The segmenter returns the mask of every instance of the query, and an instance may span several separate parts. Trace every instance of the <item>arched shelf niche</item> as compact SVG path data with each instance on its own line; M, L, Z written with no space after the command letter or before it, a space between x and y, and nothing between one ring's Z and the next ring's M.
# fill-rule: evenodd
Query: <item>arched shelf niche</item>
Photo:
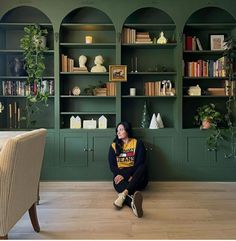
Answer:
M45 53L45 62L46 68L44 74L43 79L52 90L51 94L48 100L48 107L42 107L39 114L35 125L33 128L43 127L50 128L54 128L54 97L53 99L54 91L54 39L53 28L49 19L43 12L36 8L29 6L20 6L22 7L17 7L10 10L3 15L0 21L0 83L0 100L4 105L6 109L2 115L1 128L9 129L10 125L9 115L10 117L9 104L19 107L22 116L25 106L25 101L26 97L25 88L26 73L20 75L12 73L9 63L10 63L16 59L14 58L21 59L23 58L22 52L24 51L20 47L20 40L23 36L25 26L37 24L41 26L41 28L48 30L47 41L46 45L48 49ZM17 129L25 127L23 122L19 124L15 121L12 127ZM47 119L43 117L47 115ZM5 88L8 92L6 93Z
M198 127L194 125L194 116L198 107L207 104L212 103L216 105L216 107L224 112L226 107L225 103L227 99L226 93L226 89L229 83L225 74L224 65L225 63L223 55L224 49L224 41L235 36L236 30L236 22L234 17L224 9L216 7L207 7L198 10L191 14L191 15L186 22L183 32L183 80L182 84L183 88L183 121L182 125L184 129ZM190 86L198 86L201 88L201 94L196 96L192 96L189 93Z
M176 98L175 85L177 77L177 57L176 26L173 20L167 13L160 9L151 7L147 7L138 9L127 17L123 25L121 47L121 63L127 65L128 73L128 81L121 84L122 100L122 120L129 120L134 127L141 127L142 112L145 101L148 102L150 115L153 113L161 113L163 119L167 128L172 128L175 126L174 115L176 104ZM162 83L163 80L170 80L174 94L170 95L166 93L164 94ZM160 36L162 31L168 43L162 44L156 43ZM136 96L130 96L130 88L136 88Z
M230 37L235 34L236 22L235 18L228 12L226 10L216 7L207 7L198 10L191 15L188 19L185 25L184 30L184 34L191 35L198 37L201 42L202 46L204 50L209 50L211 49L210 44L210 38L209 40L210 35L220 35L224 34L225 38Z
M61 128L68 128L72 113L79 115L82 120L87 119L92 119L97 120L102 114L106 114L108 127L114 127L116 122L116 111L115 93L113 92L112 96L107 95L102 97L96 96L97 94L87 92L89 86L97 86L101 85L105 86L109 82L108 77L109 65L116 64L116 35L114 25L109 17L102 11L96 8L88 7L81 7L72 11L65 16L61 24L60 31L60 54L61 58L60 69L60 95L61 108L60 113L61 123ZM94 60L97 55L102 55L104 61L103 65L106 68L106 72L91 72L91 69L94 65ZM87 69L86 71L80 69L79 58L82 54L87 57L86 65ZM79 87L80 91L80 95L74 98L68 97L72 94L75 86ZM92 38L91 42L86 42L86 37ZM97 101L93 101L95 97ZM109 101L105 100L109 97Z

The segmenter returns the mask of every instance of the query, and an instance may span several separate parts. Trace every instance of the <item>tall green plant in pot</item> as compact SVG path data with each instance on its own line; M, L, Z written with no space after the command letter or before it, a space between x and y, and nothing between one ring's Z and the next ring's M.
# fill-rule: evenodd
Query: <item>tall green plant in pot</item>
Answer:
M24 34L22 38L21 37L21 42L20 46L23 51L25 69L28 75L26 82L26 93L27 97L26 104L26 115L25 117L28 129L32 123L33 124L37 121L33 119L33 115L41 109L37 106L39 102L44 102L47 106L48 94L41 91L41 84L43 75L45 68L45 62L44 51L47 49L44 43L44 38L48 33L46 29L41 29L40 26L35 24L36 25L31 25L24 27Z

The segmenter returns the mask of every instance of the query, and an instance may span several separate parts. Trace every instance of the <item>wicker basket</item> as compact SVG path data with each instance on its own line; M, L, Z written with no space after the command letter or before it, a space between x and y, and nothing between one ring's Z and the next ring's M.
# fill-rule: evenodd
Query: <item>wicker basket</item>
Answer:
M107 96L107 88L95 88L93 91L94 96Z

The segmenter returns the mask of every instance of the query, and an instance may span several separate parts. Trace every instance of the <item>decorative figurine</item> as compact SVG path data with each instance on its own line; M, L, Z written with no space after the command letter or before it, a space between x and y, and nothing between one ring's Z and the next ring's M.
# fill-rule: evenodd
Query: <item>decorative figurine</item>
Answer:
M103 114L98 120L98 128L101 129L106 129L107 127L107 119Z
M81 71L86 71L87 73L88 70L86 66L85 65L87 61L87 57L85 55L81 55L79 58L79 66L78 70Z
M157 124L158 128L164 128L164 126L160 113L158 113L156 119Z
M91 72L107 72L106 68L102 65L104 62L104 60L102 56L101 55L97 55L99 56L96 56L94 61L95 65L95 66L92 67Z
M4 107L1 101L0 103L0 112L1 114L4 109Z
M167 43L167 39L164 37L164 33L162 32L161 31L160 36L157 40L157 44L166 44Z
M155 113L153 113L151 121L149 127L149 129L158 129L158 125Z

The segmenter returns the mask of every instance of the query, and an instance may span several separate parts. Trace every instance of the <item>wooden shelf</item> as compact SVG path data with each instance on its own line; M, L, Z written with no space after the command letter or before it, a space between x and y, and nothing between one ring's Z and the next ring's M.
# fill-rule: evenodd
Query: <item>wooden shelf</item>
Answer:
M24 22L25 23L11 22L2 22L0 23L0 27L1 29L10 30L23 30L25 26L31 25L35 25L35 23L29 22L30 23ZM52 24L50 23L39 23L38 25L44 28L48 28L52 29Z
M18 79L24 80L28 78L27 76L0 76L0 79L15 79L20 80ZM56 77L52 76L44 76L43 79L52 79L52 80Z
M0 54L12 54L10 53L14 54L17 53L21 53L22 55L23 51L24 50L18 49L0 49ZM48 50L44 51L46 54L49 53L54 53L54 50L50 49L52 50Z
M61 75L109 75L109 72L60 72Z
M114 98L117 96L96 96L82 95L77 96L69 95L62 95L59 97L64 98L97 98L95 99L100 98Z
M83 23L63 23L62 22L61 27L64 28L71 30L76 30L93 31L106 31L110 30L111 31L115 31L114 25L109 23L105 24Z
M182 97L187 98L228 98L231 96L218 96L208 95L202 96L204 95L198 96L191 96L185 95Z
M117 47L115 43L94 43L90 44L82 43L60 43L61 48L62 47L69 48L74 48L72 49L76 48L91 49L109 49Z
M143 48L158 49L171 49L177 46L177 43L173 43L161 44L155 44L151 43L149 44L145 44L129 43L126 43L122 44L122 47L139 48Z
M123 25L125 26L124 27L130 28L134 28L138 30L143 30L143 28L147 29L148 30L174 30L176 28L175 24L171 23L155 24L156 23L150 24L142 24L134 23L136 24L131 23L127 23Z
M225 23L221 22L223 23L196 23L186 24L185 27L195 29L231 29L236 27L236 23Z
M107 111L100 111L96 112L98 111L91 112L93 111L86 112L82 111L84 112L60 112L61 115L100 115L104 114L111 115L115 115L116 113L114 110L113 112Z
M152 71L150 72L130 72L127 74L132 75L176 75L176 72L158 72Z

